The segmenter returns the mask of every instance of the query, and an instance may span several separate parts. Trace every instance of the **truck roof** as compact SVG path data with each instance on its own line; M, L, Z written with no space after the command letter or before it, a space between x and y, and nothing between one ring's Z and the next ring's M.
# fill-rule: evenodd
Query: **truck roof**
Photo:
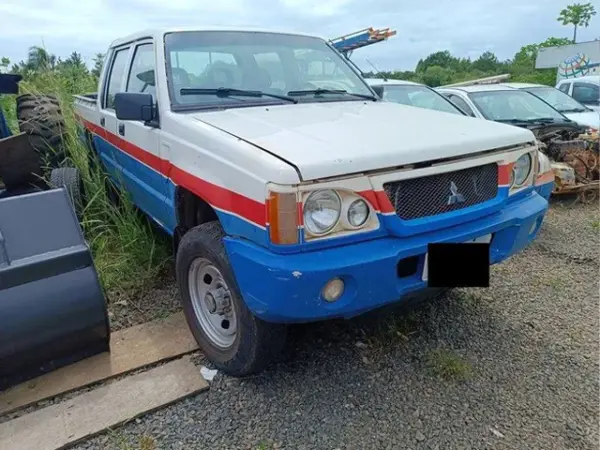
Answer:
M248 27L218 27L202 26L200 27L168 28L147 29L116 39L110 43L110 48L119 46L145 38L152 38L156 41L161 40L165 34L177 32L204 31L226 31L249 32L255 32L275 34L281 34L302 36L319 38L328 41L321 36L306 33L285 31L274 29L264 29Z
M564 83L577 81L584 82L590 82L594 84L600 85L600 75L585 75L587 76L582 76L574 78L569 78L558 80L560 81L556 84L564 84Z

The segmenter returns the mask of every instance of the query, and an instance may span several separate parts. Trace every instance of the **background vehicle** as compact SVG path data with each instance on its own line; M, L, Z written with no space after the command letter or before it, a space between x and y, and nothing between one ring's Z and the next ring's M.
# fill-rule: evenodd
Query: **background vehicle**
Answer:
M524 83L502 83L503 86L511 87L517 89L523 89L535 95L551 105L555 109L565 115L566 117L582 126L591 128L593 132L600 130L600 113L589 108L563 92L553 87L543 85Z
M572 168L572 172L564 165L556 166L554 192L558 193L581 192L581 200L590 201L596 198L600 173L597 131L589 136L585 134L590 127L581 125L568 118L539 97L527 91L498 83L493 80L489 83L478 80L445 86L436 89L472 116L496 121L530 129L541 143L541 149L550 159L559 163L565 163Z
M365 80L382 99L396 103L402 104L445 112L463 115L464 114L457 106L433 89L421 84L409 81L375 78L366 78Z
M600 113L600 74L580 77L575 79L565 79L561 80L557 83L556 88L593 110Z
M428 242L464 242L481 239L492 243L486 263L496 264L524 248L536 236L549 204L532 187L538 172L536 140L530 130L440 112L381 101L352 65L323 39L305 35L241 30L205 29L143 32L117 40L109 48L97 93L75 97L76 109L92 149L118 188L127 191L134 203L175 239L177 277L188 324L204 352L215 365L230 374L241 375L261 370L284 343L287 323L351 317L417 293L426 293Z

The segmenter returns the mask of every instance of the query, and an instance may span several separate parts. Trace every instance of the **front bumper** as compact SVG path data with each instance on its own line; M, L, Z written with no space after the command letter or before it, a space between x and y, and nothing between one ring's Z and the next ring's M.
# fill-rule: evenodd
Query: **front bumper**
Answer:
M494 264L502 261L526 247L536 237L549 203L533 190L527 195L507 205L500 211L481 218L443 229L410 237L387 237L326 249L287 255L276 254L247 241L231 237L225 238L225 246L244 300L252 312L261 319L272 322L305 322L340 317L348 318L399 300L406 294L426 288L428 284L421 279L425 253L429 242L462 242L491 233L493 237L490 247L490 263ZM333 277L341 277L345 283L344 293L336 302L328 303L321 298L321 289ZM398 277L398 263L401 259L419 255L416 273L406 277Z
M536 185L535 187L535 191L546 200L548 201L552 193L554 186L554 180L552 179L553 180L544 184Z

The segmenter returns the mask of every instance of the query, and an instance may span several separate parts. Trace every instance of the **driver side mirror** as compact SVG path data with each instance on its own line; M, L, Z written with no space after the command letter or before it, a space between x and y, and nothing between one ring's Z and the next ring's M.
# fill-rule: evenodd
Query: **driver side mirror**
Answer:
M116 94L114 99L116 118L122 120L141 121L145 123L151 122L156 118L156 114L153 96L149 93L120 92Z

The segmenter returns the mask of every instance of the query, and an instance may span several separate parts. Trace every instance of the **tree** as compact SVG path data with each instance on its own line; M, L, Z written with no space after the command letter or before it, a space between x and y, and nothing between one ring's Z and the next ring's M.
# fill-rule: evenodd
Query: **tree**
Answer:
M102 53L97 53L94 58L93 60L94 62L94 66L91 72L95 77L99 78L100 76L103 65L105 55Z
M10 64L10 59L6 57L2 57L1 59L0 57L0 73L3 73L7 71Z
M447 50L443 51L439 51L431 54L424 59L419 60L416 68L416 72L420 73L424 73L431 66L437 66L443 68L453 68L457 65L459 60L455 57Z
M422 75L422 79L424 83L431 87L435 87L450 83L452 80L453 72L446 68L438 66L429 66L426 71Z
M472 64L472 68L478 70L485 72L495 72L499 69L500 64L496 55L492 52L486 51L476 60Z
M55 55L48 53L43 47L33 46L29 48L28 57L24 69L35 71L41 71L54 69L58 61Z
M77 52L72 52L70 56L62 63L69 66L70 66L74 68L84 68L85 64L81 56L82 55Z
M596 13L594 6L590 3L581 4L579 3L574 3L573 5L569 5L561 11L557 20L562 23L562 25L574 25L573 43L576 43L577 29L579 26L584 27L588 27L591 19Z

